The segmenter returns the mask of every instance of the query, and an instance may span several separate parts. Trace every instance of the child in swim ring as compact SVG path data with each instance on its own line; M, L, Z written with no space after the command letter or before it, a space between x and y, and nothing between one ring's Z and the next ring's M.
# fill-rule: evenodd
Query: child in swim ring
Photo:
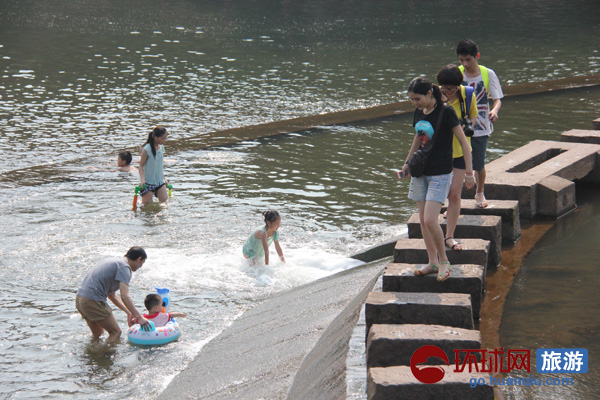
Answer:
M188 315L185 313L177 312L167 313L164 307L165 303L159 294L153 293L146 296L144 303L148 311L148 314L144 314L144 318L149 321L152 321L155 325L155 327L159 327L164 326L169 322L172 317L185 317Z
M280 214L276 211L267 211L263 213L265 225L255 229L254 231L246 241L243 247L243 254L245 258L251 259L251 263L263 257L264 259L265 265L269 265L269 245L274 242L275 244L275 248L282 262L285 262L282 250L279 244L279 234L278 230L281 220Z

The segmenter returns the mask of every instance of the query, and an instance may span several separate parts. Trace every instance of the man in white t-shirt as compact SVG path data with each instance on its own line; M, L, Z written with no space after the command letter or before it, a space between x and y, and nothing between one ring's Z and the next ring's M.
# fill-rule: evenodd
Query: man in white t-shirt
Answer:
M485 166L485 160L488 138L493 132L493 124L498 118L501 105L501 100L504 96L496 72L477 63L480 56L477 44L468 38L458 43L456 51L460 62L464 80L462 84L472 86L477 99L478 117L473 126L475 134L471 139L473 162L473 167L476 177L476 193L475 197L477 206L483 208L488 206L484 193L484 187L486 175ZM490 97L494 105L490 111L489 102Z

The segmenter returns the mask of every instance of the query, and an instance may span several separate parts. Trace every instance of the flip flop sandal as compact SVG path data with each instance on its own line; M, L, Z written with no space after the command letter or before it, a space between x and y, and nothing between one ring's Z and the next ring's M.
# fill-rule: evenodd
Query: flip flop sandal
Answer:
M446 264L449 266L445 272L441 273L438 271L437 281L440 282L442 282L446 280L450 277L450 262L443 262L439 265Z
M445 238L444 242L447 248L448 248L454 251L462 251L463 249L462 243L459 242L453 239L455 238L451 237L447 237L449 238ZM448 240L450 240L450 239L455 241L455 243L451 245L448 244Z
M476 205L479 208L485 208L489 205L483 193L478 193L475 195Z
M414 275L419 276L424 276L429 274L438 272L438 268L439 269L437 265L430 263L429 262L426 266L421 269L415 269L414 271ZM427 267L431 267L431 270L428 272L423 272Z

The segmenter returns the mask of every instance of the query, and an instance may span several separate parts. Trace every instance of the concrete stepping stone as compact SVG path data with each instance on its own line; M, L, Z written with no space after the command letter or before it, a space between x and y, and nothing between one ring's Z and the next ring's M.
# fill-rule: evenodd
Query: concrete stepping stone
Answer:
M365 303L365 316L367 333L373 324L414 324L445 325L453 327L468 329L474 329L471 301L470 295L451 293L411 293L389 292L370 292Z
M576 208L576 204L575 183L569 180L564 179L557 176L550 176L541 180L538 184L538 200L537 209L539 217L546 217L557 218Z
M441 381L433 384L426 384L417 380L412 373L410 366L398 366L382 368L368 368L367 395L369 400L395 400L400 399L421 400L444 399L479 400L494 400L494 394L493 387L488 385L477 385L471 388L471 379L489 383L489 374L471 372L454 372L454 366L443 365L439 367L444 370L444 376Z
M477 207L475 199L462 199L460 215L495 215L501 217L502 221L502 243L509 245L513 244L518 241L521 235L521 227L518 201L514 200L492 200L488 199L488 207L484 208ZM447 205L443 205L441 212L444 213L447 209Z
M595 130L585 130L573 129L568 131L561 134L561 141L564 142L589 143L592 144L600 144L600 118L593 122ZM598 124L598 127L595 126Z
M481 335L479 331L438 325L408 324L373 324L367 338L366 352L367 367L385 367L403 365L410 365L412 354L421 347L427 345L433 345L442 349L448 356L451 364L455 356L454 349L481 349ZM462 364L467 352L459 352L459 358Z
M462 238L482 239L490 241L490 247L488 257L488 266L493 267L499 266L501 261L502 231L502 221L501 217L493 215L460 215L458 221L455 231L454 236L459 242ZM423 238L418 212L412 215L407 223L409 234L409 238ZM446 220L440 213L438 220L444 233L446 232Z
M539 215L538 204L544 195L539 193L540 181L550 176L556 176L571 181L583 179L587 182L600 183L600 174L596 172L598 155L600 151L600 145L595 144L535 140L491 162L486 165L486 174L485 194L488 199L519 200L520 216L526 219L533 219ZM466 198L473 198L473 190L463 189L462 195ZM560 214L558 209L551 214ZM571 209L574 204L566 208Z
M462 239L463 251L455 251L447 249L446 254L451 264L470 264L490 266L488 262L488 254L490 245L489 241L481 239ZM423 239L418 239L402 238L397 241L395 246L393 259L395 263L420 264L424 264L428 263L428 258L424 241ZM495 268L496 264L491 267Z
M471 297L473 317L476 322L480 317L481 306L485 289L485 267L480 265L464 264L451 265L451 273L449 278L443 282L436 281L437 274L431 274L423 276L415 276L413 271L422 265L398 263L388 263L385 268L382 280L382 291L387 292L417 292L440 293L458 293L469 294Z

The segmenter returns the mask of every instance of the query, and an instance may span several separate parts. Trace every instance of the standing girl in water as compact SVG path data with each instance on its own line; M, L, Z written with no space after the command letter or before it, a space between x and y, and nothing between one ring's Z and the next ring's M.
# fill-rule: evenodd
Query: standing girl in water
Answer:
M250 259L253 264L259 259L264 258L265 265L269 265L269 245L274 242L275 244L275 248L282 262L285 262L282 250L279 244L279 234L278 230L281 220L280 214L276 211L267 211L263 213L265 225L258 228L254 231L246 241L243 247L243 251L244 257Z
M147 140L142 149L140 163L139 162L140 185L143 189L140 193L142 197L142 205L152 201L153 195L157 196L160 202L165 202L168 198L168 193L166 187L166 182L163 175L163 166L164 144L168 136L166 128L158 126L149 133Z
M452 179L453 161L452 139L455 135L462 147L466 166L466 176L465 185L469 188L474 185L470 146L459 123L457 116L453 109L443 102L441 89L423 77L413 79L409 86L408 94L411 101L416 107L413 118L413 126L421 121L433 127L433 148L427 160L423 176L417 178L411 177L409 192L409 198L416 201L419 210L420 224L427 251L429 263L422 268L414 271L415 275L424 275L438 271L438 281L445 281L450 275L450 264L445 253L444 235L438 220L441 208L447 197ZM421 139L419 134L415 136L402 170L404 176L408 175L408 169L407 162L420 145Z

